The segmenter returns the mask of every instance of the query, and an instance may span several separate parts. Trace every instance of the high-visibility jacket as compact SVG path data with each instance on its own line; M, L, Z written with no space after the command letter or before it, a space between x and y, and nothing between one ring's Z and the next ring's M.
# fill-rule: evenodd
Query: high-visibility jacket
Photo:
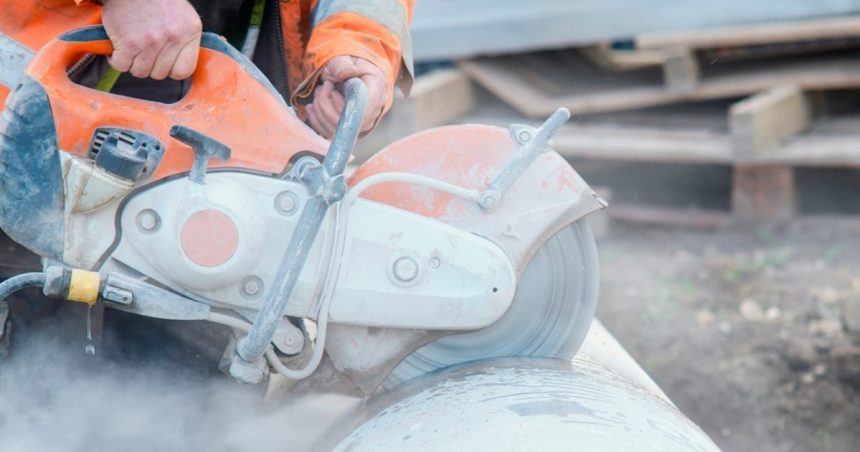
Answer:
M390 93L396 85L407 95L412 81L411 41L408 28L412 16L415 0L267 0L270 36L261 36L261 47L268 40L284 58L267 58L265 50L254 60L302 113L301 104L312 94L323 66L334 57L342 55L361 57L377 65L387 77ZM101 5L84 0L0 0L0 102L4 99L34 53L52 38L70 29L101 22ZM232 8L238 9L244 0L192 0L203 18L205 28L209 18L221 16ZM263 34L268 30L264 23Z

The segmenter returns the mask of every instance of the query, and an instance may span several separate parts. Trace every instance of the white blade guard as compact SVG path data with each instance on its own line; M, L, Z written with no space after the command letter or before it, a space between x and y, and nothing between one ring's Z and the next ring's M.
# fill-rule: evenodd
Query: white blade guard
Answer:
M482 209L476 202L429 188L398 182L382 183L365 191L363 197L433 218L491 240L502 248L514 264L519 278L514 301L502 318L489 327L473 332L445 337L424 346L405 359L387 379L386 387L424 373L448 366L484 358L522 356L568 359L574 355L584 339L593 318L598 296L598 260L593 235L581 217L606 205L561 156L547 147L535 157L492 209ZM351 186L380 173L403 172L430 177L472 190L484 191L515 156L519 148L535 136L536 129L524 126L512 126L510 130L491 126L465 125L437 128L405 138L384 149L357 170L349 182Z

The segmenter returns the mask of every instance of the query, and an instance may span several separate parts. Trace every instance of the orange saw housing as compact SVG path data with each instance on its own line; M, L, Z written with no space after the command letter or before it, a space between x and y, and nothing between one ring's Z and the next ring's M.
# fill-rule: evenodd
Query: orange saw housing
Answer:
M82 4L78 7L75 3L64 0L18 0L14 2L0 2L0 32L34 53L43 47L50 40L67 31L89 25L94 25L101 22L101 6L96 4ZM0 83L0 104L4 103L11 89Z
M58 258L62 255L63 229L62 219L64 192L60 151L84 159L91 158L96 129L107 127L132 130L158 140L164 147L163 156L155 169L141 183L149 183L170 176L187 172L193 167L194 153L191 147L171 137L171 127L181 126L198 131L230 148L232 152L228 160L212 160L209 167L224 167L276 175L286 171L295 157L306 154L324 156L329 142L318 135L295 115L278 92L254 64L216 34L204 33L197 70L190 81L190 89L180 101L168 104L102 92L73 82L67 71L89 55L110 55L112 48L103 26L93 26L70 31L47 43L35 56L9 97L0 129L0 225L9 236L45 257Z

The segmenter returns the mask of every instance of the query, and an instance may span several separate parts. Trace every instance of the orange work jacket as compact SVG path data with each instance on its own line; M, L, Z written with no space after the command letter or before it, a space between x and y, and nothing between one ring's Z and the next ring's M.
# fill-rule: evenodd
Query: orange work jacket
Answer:
M334 57L342 55L361 57L373 63L381 69L387 78L390 93L396 85L407 95L412 83L411 39L408 28L413 12L415 0L267 0L277 2L286 65L285 69L291 102L303 116L301 100L311 95L323 66ZM30 57L49 40L68 30L101 22L101 5L84 0L0 0L0 102L4 101L15 79L23 72ZM390 96L386 110L390 107L392 96Z

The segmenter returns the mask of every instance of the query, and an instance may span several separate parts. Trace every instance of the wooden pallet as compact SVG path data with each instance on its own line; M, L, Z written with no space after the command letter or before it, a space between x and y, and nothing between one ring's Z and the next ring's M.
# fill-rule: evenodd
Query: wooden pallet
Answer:
M484 58L459 62L460 68L482 86L526 116L538 118L547 116L560 106L568 107L574 115L601 113L659 106L681 102L746 96L780 85L793 85L805 90L821 90L847 88L860 88L860 59L854 54L833 54L796 56L762 60L693 65L682 56L672 59L663 67L645 67L623 72L608 73L596 65L579 50L572 49L502 57Z
M465 72L486 88L524 114L533 117L545 116L561 104L576 114L589 114L657 106L685 101L744 96L778 85L794 85L807 90L860 87L860 59L855 57L860 43L860 16L795 22L758 24L675 32L644 34L634 37L632 49L616 49L606 42L580 48L470 60L459 63Z

